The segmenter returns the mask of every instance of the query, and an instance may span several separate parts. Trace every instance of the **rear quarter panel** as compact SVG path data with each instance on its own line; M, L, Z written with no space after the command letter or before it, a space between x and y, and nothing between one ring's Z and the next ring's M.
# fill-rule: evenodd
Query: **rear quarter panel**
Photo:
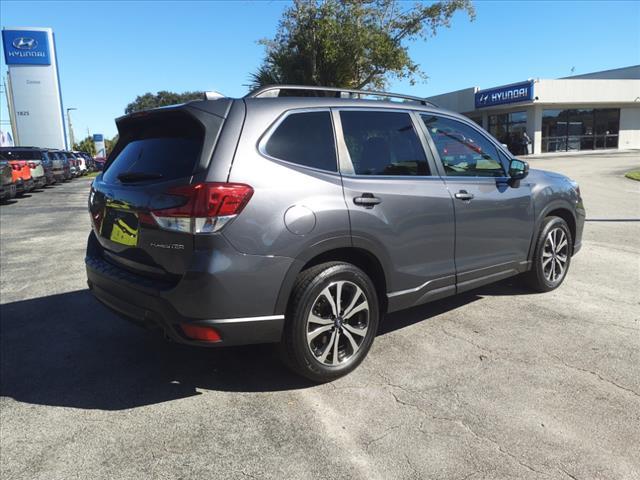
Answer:
M329 245L333 248L351 245L348 214L344 199L340 174L317 170L267 158L259 152L258 145L262 136L285 110L274 107L270 100L255 99L246 103L247 109L242 135L238 143L228 181L252 185L254 192L253 196L241 214L224 230L224 234L231 244L241 252L250 254L284 256L294 258L300 257L320 244ZM296 229L296 219L304 228ZM285 225L285 213L288 219Z

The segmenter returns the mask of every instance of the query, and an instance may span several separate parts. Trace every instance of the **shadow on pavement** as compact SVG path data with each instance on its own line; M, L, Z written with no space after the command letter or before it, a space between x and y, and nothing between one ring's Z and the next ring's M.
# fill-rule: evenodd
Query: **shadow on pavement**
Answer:
M213 349L187 347L167 342L155 333L145 331L121 319L97 302L87 290L72 292L0 305L0 395L27 403L88 409L118 410L153 404L198 395L198 389L243 392L258 392L300 389L310 387L311 383L289 372L280 362L274 345L259 345ZM481 299L481 295L512 295L524 293L507 285L501 285L388 315L381 327L380 334L385 334Z

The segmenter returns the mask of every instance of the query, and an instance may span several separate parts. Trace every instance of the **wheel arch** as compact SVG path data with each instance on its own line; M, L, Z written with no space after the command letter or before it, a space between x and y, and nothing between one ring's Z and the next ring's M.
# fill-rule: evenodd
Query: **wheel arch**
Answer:
M295 280L299 273L309 268L322 263L334 261L340 261L352 264L364 271L371 279L374 284L379 300L381 313L385 313L387 309L387 277L384 266L378 257L368 249L353 246L350 241L346 244L333 238L332 241L324 242L320 248L313 248L295 260L286 275L279 293L274 314L285 314L290 296L294 286Z
M540 233L540 228L545 218L552 216L556 216L562 218L567 222L572 238L572 248L575 247L577 223L575 214L572 209L571 205L567 202L563 201L556 201L548 204L537 217L534 233L530 247L528 257L530 261L532 260Z

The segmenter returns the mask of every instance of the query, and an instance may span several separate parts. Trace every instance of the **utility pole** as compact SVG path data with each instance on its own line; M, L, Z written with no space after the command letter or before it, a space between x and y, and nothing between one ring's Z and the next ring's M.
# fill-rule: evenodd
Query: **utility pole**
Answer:
M68 124L69 133L69 137L70 143L69 150L73 150L73 148L75 141L70 114L69 112L73 110L77 110L77 108L66 108Z

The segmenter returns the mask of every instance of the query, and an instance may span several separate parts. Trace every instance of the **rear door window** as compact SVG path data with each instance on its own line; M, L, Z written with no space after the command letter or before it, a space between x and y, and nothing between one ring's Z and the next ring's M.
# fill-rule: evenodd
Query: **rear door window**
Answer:
M268 139L264 148L264 152L271 157L300 165L334 172L338 170L335 149L335 144L330 112L326 111L308 112L292 113L285 117Z
M133 125L126 131L122 132L115 156L110 160L104 173L103 180L109 183L117 183L119 175L127 173L148 175L159 180L176 179L190 176L199 162L203 143L204 134L202 126L191 117L184 115L168 115L164 118L148 119L141 119L138 123Z
M356 175L415 176L426 176L430 175L429 169L424 150L414 128L410 114L403 112L364 111L341 111L340 116L344 138Z

